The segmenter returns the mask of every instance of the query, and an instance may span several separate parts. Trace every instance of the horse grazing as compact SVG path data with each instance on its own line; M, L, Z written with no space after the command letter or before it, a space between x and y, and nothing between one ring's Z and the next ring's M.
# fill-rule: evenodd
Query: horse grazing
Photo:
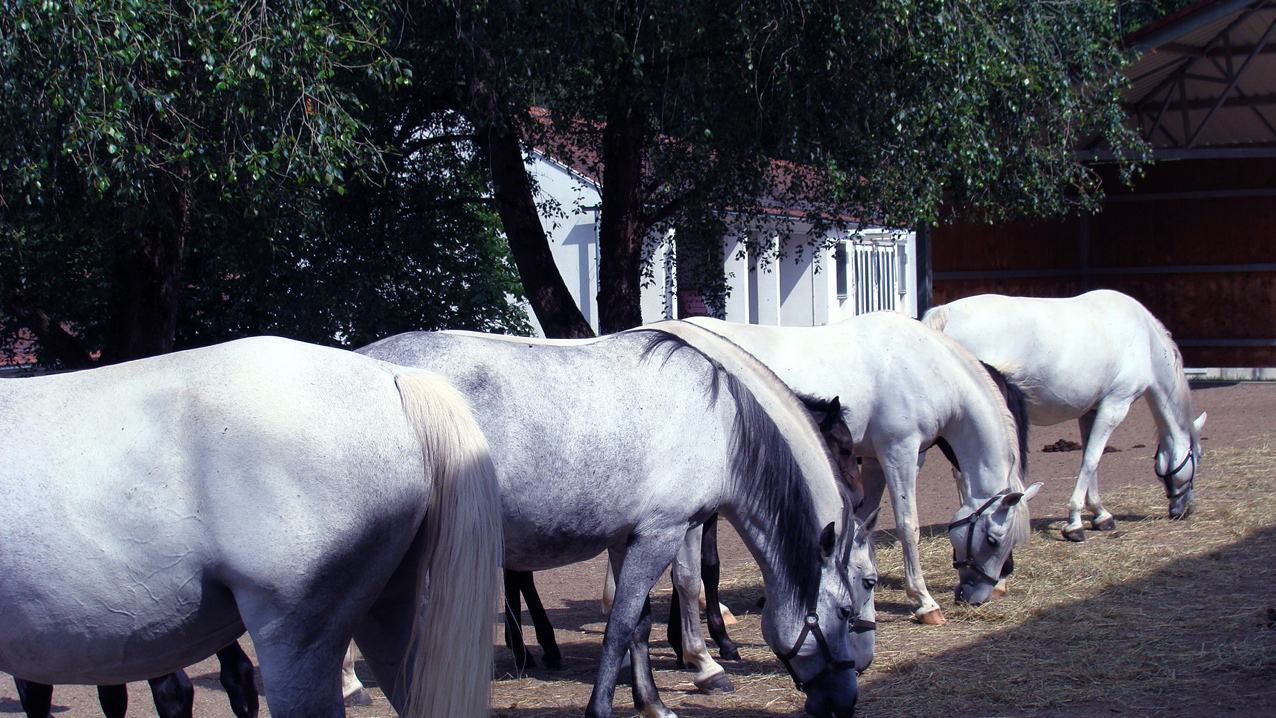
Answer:
M220 681L227 694L232 712L237 718L257 718L259 710L259 696L255 686L253 665L236 640L216 653L221 667ZM180 670L148 681L159 718L193 718L194 687L185 671ZM50 714L53 686L14 678L22 709L28 718L48 718ZM105 718L125 718L128 704L127 685L98 686L99 701Z
M1157 425L1160 440L1155 459L1155 470L1165 487L1171 519L1188 515L1193 498L1193 484L1202 456L1199 434L1207 415L1193 419L1193 404L1180 353L1166 328L1136 300L1114 290L1097 290L1072 298L1029 298L979 294L928 310L922 322L948 335L1022 387L1026 394L1030 423L1046 426L1076 418L1084 446L1082 465L1068 505L1069 519L1062 534L1071 541L1085 540L1081 511L1086 506L1094 513L1092 527L1097 530L1113 530L1115 519L1102 505L1098 491L1097 468L1109 438L1135 400L1145 395Z
M491 445L502 492L506 539L505 568L517 571L543 570L585 560L609 549L618 589L604 636L601 660L586 716L611 716L616 682L626 650L631 654L635 706L652 718L672 716L656 692L647 649L651 623L648 593L679 550L687 533L718 511L736 527L762 569L768 596L763 622L763 635L807 696L806 711L817 716L851 716L857 696L854 661L846 634L863 589L848 576L840 559L855 536L826 447L802 406L780 381L740 350L696 327L674 323L588 340L543 340L464 333L409 333L385 339L359 350L372 357L442 373L467 396Z
M899 314L879 311L822 327L781 327L741 324L700 317L687 321L722 335L756 357L799 394L839 397L842 417L853 438L855 452L864 459L860 474L866 499L857 512L863 518L879 507L882 493L889 489L904 560L907 594L921 623L944 624L941 607L929 594L920 567L918 548L920 537L915 495L920 452L940 440L960 469L954 472L960 501L949 532L960 582L955 591L956 600L978 603L988 600L1005 574L1014 545L1029 538L1027 499L1034 497L1040 485L1023 489L1025 437L989 374L972 355L952 341Z
M491 619L498 591L501 548L499 491L486 442L459 394L436 375L396 367L343 351L274 338L255 338L71 374L0 381L0 413L12 419L0 438L0 604L0 670L34 682L113 685L169 673L213 654L247 630L255 646L273 717L343 716L339 679L342 657L353 635L396 710L411 716L486 716L491 665Z

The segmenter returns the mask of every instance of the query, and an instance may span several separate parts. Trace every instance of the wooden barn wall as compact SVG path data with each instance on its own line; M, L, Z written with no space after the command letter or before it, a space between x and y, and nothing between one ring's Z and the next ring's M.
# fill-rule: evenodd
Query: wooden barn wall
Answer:
M1276 160L1270 159L1168 161L1149 166L1132 189L1122 187L1111 170L1103 168L1109 196L1102 213L1052 222L1025 222L993 226L957 223L933 228L934 304L983 293L1052 297L1073 296L1089 289L1110 288L1125 292L1142 302L1175 334L1189 366L1276 366Z

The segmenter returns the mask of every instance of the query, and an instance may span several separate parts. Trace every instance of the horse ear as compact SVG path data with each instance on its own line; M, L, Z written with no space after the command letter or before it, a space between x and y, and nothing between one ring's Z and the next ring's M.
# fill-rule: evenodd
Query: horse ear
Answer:
M880 513L880 507L874 510L864 521L863 528L864 533L871 534L875 529Z
M828 408L829 413L835 417L840 418L841 412L840 397L835 395L829 403Z
M830 522L823 530L820 537L820 548L824 557L828 557L832 555L836 545L836 539L835 522Z
M1002 504L1003 508L1008 508L1017 504L1022 500L1030 500L1035 496L1043 484L1042 482L1036 482L1023 492L1014 492L1009 494L1003 499Z
M1035 482L1026 489L1023 496L1023 501L1028 501L1034 498L1042 487L1044 482Z
M1202 412L1195 420L1193 424L1195 430L1198 435L1205 423L1207 416L1207 412Z

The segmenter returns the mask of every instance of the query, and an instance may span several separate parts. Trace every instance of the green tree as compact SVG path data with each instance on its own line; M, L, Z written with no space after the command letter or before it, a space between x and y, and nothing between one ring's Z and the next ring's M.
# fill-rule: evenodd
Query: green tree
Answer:
M1121 53L1115 4L1101 0L1043 3L924 0L710 3L487 0L453 5L471 88L485 88L496 103L472 102L473 121L514 124L525 143L553 147L557 136L571 138L556 150L583 149L577 160L594 164L602 180L599 313L604 333L637 324L643 241L657 229L684 224L708 230L726 225L707 219L728 209L745 222L773 221L766 212L778 206L804 209L801 219L817 225L849 216L898 227L939 219L940 210L996 216L1059 213L1077 205L1094 206L1100 193L1097 177L1072 154L1079 141L1099 133L1118 149L1140 149L1119 107ZM537 102L552 110L553 127L525 117L517 125L507 120ZM711 230L680 241L719 242Z
M385 84L406 78L397 62L379 48L383 14L370 2L289 2L256 4L143 0L2 0L0 10L0 217L11 233L61 238L80 248L98 247L109 269L94 281L109 283L108 326L102 337L102 360L119 361L168 351L173 347L183 287L182 263L193 219L202 213L196 202L219 197L253 197L260 203L280 186L298 184L337 186L345 180L345 166L365 164L375 157L355 117L356 99L339 80L358 72ZM30 311L50 314L30 303L26 288L9 274L2 292L8 313L37 328Z
M94 365L98 350L104 361L115 361L257 333L278 333L314 341L352 345L406 329L454 327L504 331L527 330L508 260L473 152L449 139L449 120L432 107L417 124L415 99L439 84L412 93L407 66L386 50L386 35L406 19L398 5L371 2L236 4L111 0L65 3L0 0L0 326L0 342L12 353L25 331L36 336L41 358L72 368Z

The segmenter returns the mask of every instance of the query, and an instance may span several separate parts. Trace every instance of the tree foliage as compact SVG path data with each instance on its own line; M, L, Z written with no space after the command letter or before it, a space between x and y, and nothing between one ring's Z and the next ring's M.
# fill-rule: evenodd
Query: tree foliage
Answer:
M412 76L406 63L386 48L404 16L397 5L369 1L256 3L137 0L0 0L0 333L12 341L23 330L36 332L45 356L78 367L96 351L111 361L268 330L328 342L369 336L383 327L423 328L426 322L518 329L524 325L509 304L508 269L474 176L473 157L390 147L375 125L392 122L395 103ZM428 211L434 200L450 203L438 217ZM358 273L336 266L345 260L362 267Z
M539 103L551 110L552 127L528 117L520 129L531 143L570 153L602 179L600 313L606 332L635 322L641 239L666 226L713 227L707 216L729 211L747 222L777 224L777 209L799 210L794 220L819 225L846 218L902 227L941 218L940 211L990 217L1054 214L1098 202L1098 179L1072 152L1082 140L1100 134L1118 149L1139 150L1138 140L1127 128L1119 104L1121 54L1115 4L1101 0L1027 4L1010 0L859 0L764 0L748 3L707 3L483 0L453 4L469 57L491 58L473 68L513 109ZM719 242L720 236L686 237L679 241Z

